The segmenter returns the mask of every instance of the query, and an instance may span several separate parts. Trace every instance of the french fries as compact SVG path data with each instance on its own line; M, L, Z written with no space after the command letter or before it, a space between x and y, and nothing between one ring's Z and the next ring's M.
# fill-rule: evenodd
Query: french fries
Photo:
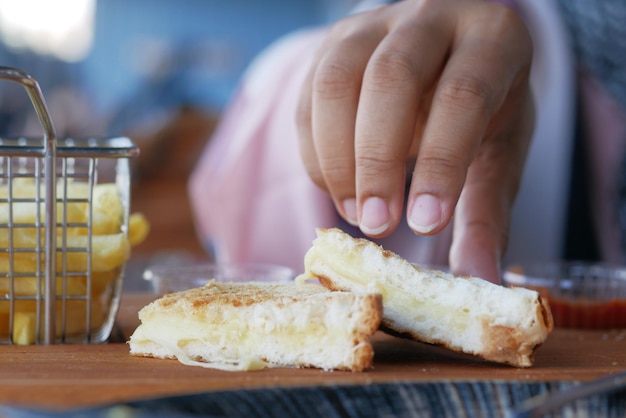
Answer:
M57 198L63 200L66 194L68 199L57 204L57 253L57 277L55 282L57 299L57 332L65 331L65 335L84 333L86 329L86 300L65 299L65 325L61 321L61 297L88 297L91 302L91 329L96 330L102 325L109 305L112 285L120 276L122 268L131 255L131 247L143 243L149 232L149 223L142 214L130 214L127 233L122 228L125 210L116 183L93 184L91 202L89 206L90 184L69 181L57 185ZM44 267L35 250L44 248L44 228L36 228L36 223L43 224L45 211L43 204L35 202L35 197L45 198L45 191L42 186L38 191L33 179L18 178L13 180L10 196L14 199L32 199L34 201L0 202L0 242L0 248L12 248L12 252L0 251L0 340L8 338L10 320L13 319L12 340L18 344L30 344L36 342L37 302L36 295L43 295L45 287L43 271ZM9 185L3 183L0 187L0 199L6 199L9 195ZM91 242L88 235L88 224L91 220ZM11 313L10 297L14 299ZM88 248L92 256L88 260ZM91 287L87 284L91 275Z
M107 271L118 267L125 263L130 256L130 243L127 237L122 233L111 235L94 235L91 240L91 270L96 272ZM66 253L67 271L85 271L88 267L87 257L88 235L69 236L64 239L57 236L57 248L61 248L65 242L65 248L73 250ZM13 234L13 248L22 249L28 248L33 249L37 246L37 238L28 228L16 228ZM15 253L15 259L36 262L36 253ZM9 246L8 234L2 234L0 230L0 246L5 248ZM57 257L57 265L63 264L63 254L59 253ZM0 254L0 260L6 258L9 254ZM39 242L42 247L44 242Z
M65 321L63 321L63 308L62 301L56 301L56 336L60 338L63 334L70 336L84 333L87 326L87 302L83 300L65 300ZM34 344L37 339L37 313L35 301L20 301L16 305L13 320L12 340L14 344L23 345ZM99 300L92 300L90 304L90 329L95 332L102 326L106 318L107 307ZM9 336L9 318L8 307L4 306L10 302L4 300L0 305L0 335ZM43 317L43 306L40 306L40 313L42 320L40 324L40 333L43 333L44 324Z
M19 276L13 277L13 289L11 289L10 281L8 277L0 277L0 295L9 295L12 291L15 296L32 296L44 291L44 287L43 278L40 279L40 288L37 287L37 267L34 259L25 259L15 258L12 271ZM64 291L66 295L85 295L87 291L87 276L85 271L85 275L74 275L68 276L65 280L64 286L62 276L56 277L56 295L62 295ZM121 267L101 272L91 272L91 296L100 296L114 280L118 278L121 272ZM0 257L0 272L8 272L9 268L8 257ZM62 273L62 265L57 264L57 272ZM44 272L39 271L41 278ZM71 271L75 272L76 270L67 269L67 271Z
M45 209L42 203L38 205L33 202L14 202L11 206L4 204L0 205L0 223L4 224L9 223L9 210L12 210L12 219L13 223L26 223L33 224L39 220L42 224L45 219ZM63 222L64 215L73 222L80 223L87 223L87 215L84 204L72 202L65 203L65 211L62 203L58 203L56 217L58 223ZM39 213L36 212L39 205Z
M70 276L65 279L65 285L62 278L58 277L56 281L56 295L62 295L64 292L66 295L77 296L86 295L87 291L86 280L86 276ZM42 294L45 285L42 278L38 286L36 277L15 277L13 280L13 294L16 296L28 296ZM5 277L0 278L0 293L8 295L11 291L9 279ZM0 305L0 313L2 310L2 305Z
M149 223L143 214L139 213L134 213L129 216L129 226L128 239L131 246L135 246L141 244L145 240L149 233L150 229Z
M91 209L92 223L92 235L98 235L114 234L120 231L123 219L124 209L116 185L112 183L94 184ZM67 233L71 235L83 235L87 233L86 223L89 217L89 206L87 202L89 195L89 183L68 182L67 187L67 199L74 199L78 201L66 201L57 203L57 222L81 223L86 225L82 227L75 227L67 228ZM38 205L33 202L15 202L10 206L5 203L0 205L0 223L9 223L9 210L12 210L12 219L14 223L33 223L39 218L42 223L45 215L43 204ZM34 182L19 178L13 181L13 199L35 199L37 192ZM66 187L60 182L57 187L57 198L61 199L65 197ZM3 184L0 188L0 198L8 198L8 186ZM41 186L39 196L42 201L45 197L45 192ZM39 214L36 212L39 205Z

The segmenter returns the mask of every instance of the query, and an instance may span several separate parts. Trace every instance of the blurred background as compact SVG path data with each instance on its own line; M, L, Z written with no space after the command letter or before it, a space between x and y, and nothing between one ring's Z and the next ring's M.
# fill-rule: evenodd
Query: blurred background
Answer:
M180 0L0 0L0 65L17 67L27 71L39 81L60 137L127 135L140 146L141 154L134 162L134 183L132 193L132 210L145 213L152 225L151 235L136 251L135 256L149 255L163 259L163 254L174 257L207 257L195 235L186 193L186 181L198 155L208 140L246 67L258 53L279 37L294 30L327 23L346 13L356 2L352 0ZM20 86L6 82L0 84L0 136L40 136L41 131L27 96Z

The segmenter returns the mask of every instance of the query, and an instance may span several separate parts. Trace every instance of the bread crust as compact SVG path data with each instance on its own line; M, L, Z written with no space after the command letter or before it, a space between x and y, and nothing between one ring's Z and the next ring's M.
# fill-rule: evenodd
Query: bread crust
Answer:
M418 266L407 267L408 261L366 239L356 239L337 229L318 229L318 236L306 258L304 276L317 278L320 284L332 291L359 291L376 287L388 295L383 300L383 317L380 329L390 334L441 346L450 350L471 354L489 361L507 364L517 367L529 367L533 364L535 352L543 343L553 328L553 319L547 301L536 292L520 295L518 291L501 287L475 278L454 277L442 272ZM489 302L487 294L495 289L497 295L506 297L519 304L524 311L510 313L518 316L509 323L489 315L474 319L474 328L480 331L480 343L471 347L462 341L453 343L447 338L435 338L429 333L411 326L411 320L404 315L398 314L397 301L389 288L399 285L413 287L415 292L420 292L426 286L436 286L444 280L450 292L460 292L454 287L471 286L477 295L482 295ZM365 263L374 268L350 271L350 259L354 264ZM334 260L330 260L331 246L334 251ZM407 274L398 277L399 271ZM435 317L433 323L438 324Z
M329 370L363 371L373 366L374 351L369 339L378 329L382 316L382 297L376 293L331 292L319 285L240 283L221 283L213 281L203 287L166 295L141 309L139 315L142 322L130 339L131 354L138 356L166 358L177 358L183 362L211 364L223 361L233 364L242 364L237 353L244 353L269 367L314 367ZM164 342L158 331L178 327L188 327L192 332L177 331L176 337ZM213 333L226 326L230 330L216 339ZM167 317L177 319L168 325L162 324ZM260 329L250 323L254 318L258 318ZM229 337L234 329L236 336L234 340ZM314 334L306 335L310 329Z

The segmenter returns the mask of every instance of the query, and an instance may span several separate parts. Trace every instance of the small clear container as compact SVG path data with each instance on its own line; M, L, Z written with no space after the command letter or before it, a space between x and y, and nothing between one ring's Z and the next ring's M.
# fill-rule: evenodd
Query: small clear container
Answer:
M537 262L512 265L505 270L503 277L503 285L524 287L536 290L548 300L554 318L555 326L563 328L594 329L621 329L626 328L626 266L620 266L583 262L552 261L554 262Z
M201 263L186 265L167 265L169 264L151 266L144 271L143 278L151 283L155 293L159 295L200 287L212 279L222 282L271 282L282 283L293 282L296 273L289 267L274 264L256 263Z

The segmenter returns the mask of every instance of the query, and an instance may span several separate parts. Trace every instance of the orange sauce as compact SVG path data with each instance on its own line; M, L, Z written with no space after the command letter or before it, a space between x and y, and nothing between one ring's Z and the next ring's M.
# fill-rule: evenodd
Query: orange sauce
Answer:
M626 300L595 301L559 299L546 295L554 318L555 327L586 329L597 329L626 328Z
M582 296L583 290L571 293L571 289L557 289L552 290L545 287L528 285L523 287L536 291L548 301L553 317L555 327L593 330L610 329L626 329L626 299L622 290L616 293L600 292L602 299ZM520 265L508 268L510 272L518 276L523 276L525 272ZM550 280L554 278L552 274L547 274L546 279Z

